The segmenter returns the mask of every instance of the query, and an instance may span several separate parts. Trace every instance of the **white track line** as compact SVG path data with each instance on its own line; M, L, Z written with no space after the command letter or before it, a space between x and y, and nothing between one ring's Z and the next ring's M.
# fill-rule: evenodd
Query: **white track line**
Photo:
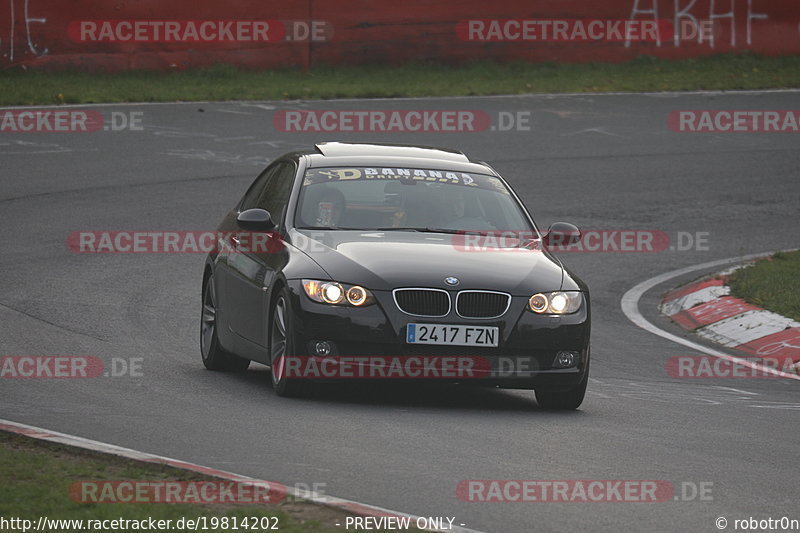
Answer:
M621 299L621 308L626 317L639 327L656 335L706 354L760 371L795 380L800 380L800 376L779 371L775 369L755 363L750 360L732 356L662 330L651 323L639 312L639 301L645 292L660 284L683 275L697 271L705 270L735 262L742 262L772 255L771 253L763 253L725 259L699 264L668 272L643 281L627 291Z
M258 480L254 478L178 460L88 439L7 420L0 419L0 429L42 440L95 451L144 462L162 464L233 481L259 483L264 483L264 480ZM291 487L286 487L285 494L361 516L387 516L406 517L415 522L419 516L325 495L321 496ZM448 532L465 533L481 533L481 532L454 525ZM270 485L282 486L282 484L268 481ZM425 531L442 531L434 528Z

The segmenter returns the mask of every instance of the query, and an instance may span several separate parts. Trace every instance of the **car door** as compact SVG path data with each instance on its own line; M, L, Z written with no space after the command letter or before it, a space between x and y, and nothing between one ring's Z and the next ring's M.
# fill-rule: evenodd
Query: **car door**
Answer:
M264 289L270 286L274 276L286 263L288 255L286 251L280 244L279 236L284 224L284 217L297 170L297 164L291 160L281 160L268 170L263 189L248 202L243 202L240 211L252 208L259 208L267 210L276 224L276 228L268 234L262 245L253 246L254 239L243 236L239 239L239 243L233 242L233 250L229 253L227 261L228 270L227 291L230 298L229 311L230 327L239 336L249 343L263 348L267 344L266 331L269 302L269 295Z
M214 277L217 296L217 321L220 331L220 336L230 350L236 351L240 348L237 335L233 334L233 312L240 304L230 295L231 279L231 266L229 262L234 244L230 235L238 230L236 219L240 211L254 207L265 188L270 177L277 169L279 163L273 163L263 170L253 182L235 208L231 209L217 229L220 233L218 244L218 253L214 270Z
M280 162L275 162L264 169L253 182L237 206L228 213L218 229L221 233L218 246L218 254L215 267L215 282L217 297L217 317L221 337L228 339L233 331L232 324L233 320L232 313L240 304L229 293L231 285L231 266L229 262L234 245L230 235L238 230L237 219L239 212L256 206L269 178L276 172ZM227 347L234 350L238 347L238 336L234 336L228 343L237 343Z

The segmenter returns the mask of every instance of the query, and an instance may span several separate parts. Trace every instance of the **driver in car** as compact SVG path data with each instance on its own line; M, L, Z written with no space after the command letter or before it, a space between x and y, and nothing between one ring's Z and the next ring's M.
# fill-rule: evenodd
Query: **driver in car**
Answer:
M485 230L492 229L486 220L472 216L467 216L467 201L463 192L459 190L455 190L450 196L449 206L450 210L449 217L447 217L440 227L444 229L461 230Z
M316 220L316 225L326 227L337 227L340 222L345 209L346 200L343 194L338 190L333 188L327 187L317 199Z

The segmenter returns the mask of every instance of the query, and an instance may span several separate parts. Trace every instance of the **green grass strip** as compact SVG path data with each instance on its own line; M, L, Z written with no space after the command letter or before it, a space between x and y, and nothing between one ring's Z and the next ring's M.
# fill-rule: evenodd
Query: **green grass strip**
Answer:
M36 440L6 432L0 431L0 517L6 520L14 518L31 520L34 528L40 516L55 519L111 520L122 519L142 520L151 517L157 520L172 520L171 532L194 531L194 529L173 527L179 519L206 517L207 529L198 528L202 532L265 531L270 529L241 527L241 518L257 517L256 524L263 524L260 517L277 517L278 531L294 533L311 531L323 533L341 532L342 528L334 525L337 520L344 524L345 512L290 497L278 504L251 505L225 504L208 505L153 503L79 503L70 498L69 486L79 480L142 481L198 481L215 479L196 473L161 465L145 463L104 454ZM233 518L238 518L239 530L233 527ZM220 527L212 528L213 519L218 520ZM273 520L263 525L268 528L276 524ZM135 529L116 529L115 531L140 531ZM228 518L226 528L222 520Z
M403 66L320 67L307 71L295 68L265 71L246 71L227 65L218 65L210 68L162 73L138 71L114 73L44 72L14 69L0 71L0 105L27 105L126 102L257 100L423 97L539 93L643 92L706 90L750 90L800 87L800 56L766 57L746 53L720 55L684 60L662 60L647 56L621 64L593 63L582 64L528 63L501 64L484 62L458 66L431 64L415 64Z
M733 295L753 304L800 322L800 251L794 252L779 252L768 259L759 261L753 265L735 271L729 278L729 283Z

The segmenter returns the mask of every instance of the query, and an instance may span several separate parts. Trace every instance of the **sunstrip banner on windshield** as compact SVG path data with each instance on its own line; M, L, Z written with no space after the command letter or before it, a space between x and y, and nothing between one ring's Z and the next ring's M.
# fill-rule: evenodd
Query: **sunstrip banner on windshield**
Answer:
M491 176L444 170L385 167L344 167L342 168L311 168L306 171L303 186L339 181L364 180L362 181L397 180L410 184L421 183L435 183L466 186L492 190L506 194L510 193L498 178Z

